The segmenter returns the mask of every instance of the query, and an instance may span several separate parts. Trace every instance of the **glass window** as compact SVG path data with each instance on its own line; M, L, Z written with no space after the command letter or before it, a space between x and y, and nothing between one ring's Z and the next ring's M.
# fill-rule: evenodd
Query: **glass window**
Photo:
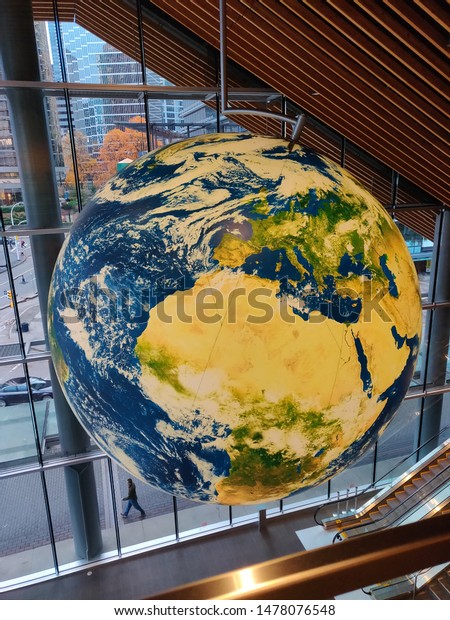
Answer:
M328 482L325 482L319 485L307 488L291 495L283 499L283 509L288 509L300 505L316 504L327 500L328 496Z
M209 531L221 527L229 525L229 508L218 504L202 503L190 501L182 498L177 498L178 525L181 538L191 535Z
M3 288L0 293L4 292L4 303L0 305L0 358L15 357L21 354L21 348L19 344L16 316L11 299L15 294L20 322L20 328L26 355L48 351L45 343L40 300L38 296L36 276L35 255L42 257L43 253L56 258L61 243L55 240L55 236L37 235L31 238L22 234L18 226L16 235L6 238L12 267L13 285L9 282L8 274L5 269L0 276L3 280Z
M399 204L426 204L431 205L436 204L437 200L428 193L404 177L399 176L398 187L398 200Z
M173 510L173 499L171 495L161 491L137 479L115 463L112 464L114 486L122 552L132 551L140 547L145 547L160 542L175 541L175 522ZM132 506L126 518L122 516L127 506L127 501L122 499L128 496L127 478L132 478L136 488L138 505L145 511L145 518L141 517L139 510Z
M331 479L331 495L339 491L346 496L350 496L355 493L356 487L359 491L370 485L373 479L374 457L374 446L371 446L357 461L347 468Z
M0 366L0 468L7 468L21 464L36 462L38 453L37 443L32 420L32 414L30 406L30 396L27 388L22 364L15 364ZM43 416L37 415L36 422L38 431L42 429L44 423Z
M433 255L433 241L424 237L401 222L395 219L395 221L404 239L413 260L417 272L422 300L426 300L429 294L430 280L430 266Z
M207 105L202 100L170 100L149 98L148 105L149 133L150 151L167 144L199 135L217 132L217 116L215 107Z
M441 430L445 430L441 436L441 442L446 436L450 436L450 391L442 395L442 405L441 426ZM450 384L450 368L448 365L447 370L447 384Z
M22 475L0 479L0 496L2 500L2 525L0 529L0 587L7 587L13 585L15 580L25 581L29 578L43 577L54 574L54 565L52 552L43 491L40 475L36 473Z
M431 311L428 310L422 310L422 334L419 352L410 385L410 387L421 386L424 382L423 372L424 368L424 361L426 353L428 336L427 335L428 332L427 327L427 317Z
M111 490L106 458L98 461L59 468L45 472L59 568L62 571L87 562L117 555L117 543L114 524L114 517ZM81 516L83 512L87 513L85 517L85 525L81 525Z
M300 143L309 147L319 153L328 157L333 161L339 164L341 163L342 141L340 136L328 128L320 124L314 119L307 117L306 122L300 137ZM289 138L290 133L288 130L287 134ZM295 114L299 113L295 110Z
M56 456L61 456L61 451L59 441L59 437L55 407L53 397L53 388L50 377L50 373L49 360L40 360L28 364L28 370L30 378L39 438L39 442L43 458L46 459Z
M83 207L96 190L101 188L105 183L128 163L147 151L147 137L145 127L145 110L143 102L134 95L129 97L88 98L71 97L71 106L75 131L74 137L78 180ZM76 178L69 135L66 131L62 139L62 147L66 174L64 182L66 205L73 210L77 204ZM71 215L72 222L76 215L76 211Z
M394 416L388 427L378 441L376 469L376 480L386 479L391 480L395 478L405 471L417 461L417 456L413 454L408 460L408 458L414 451L417 447L419 428L421 399L411 399L404 401Z
M346 144L345 168L359 180L369 192L373 194L383 205L387 206L391 204L392 198L392 172L390 168L370 156L351 144Z
M449 359L448 355L449 347L450 323L450 307L444 307L426 311L427 315L425 325L425 330L422 345L421 381L426 383L426 387L441 387L447 385L449 377Z
M98 34L103 35L104 39L93 34L83 27L83 18L78 18L77 22L61 21L60 25L66 73L68 82L107 84L142 84L142 71L140 59L140 49L135 6L125 6L120 9L126 13L120 19L127 19L130 23L130 27L126 29L126 37L121 36L121 42L122 50L118 50L111 42L111 34L114 30L116 17L113 10L107 11L97 23L98 27ZM56 81L61 81L63 73L57 40L55 23L47 22L47 37L42 36L41 68ZM54 61L47 67L46 57Z
M216 86L217 80L215 53L203 43L199 45L197 41L193 39L191 44L184 30L179 36L172 22L169 28L160 27L154 18L148 18L148 13L151 13L151 7L146 3L142 3L142 10L143 18L142 23L146 66L167 83L190 87ZM147 77L147 84L152 83Z

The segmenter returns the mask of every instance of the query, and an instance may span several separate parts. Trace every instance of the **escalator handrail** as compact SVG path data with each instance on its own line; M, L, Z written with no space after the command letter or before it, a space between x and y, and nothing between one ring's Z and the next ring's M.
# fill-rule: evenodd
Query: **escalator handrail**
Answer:
M391 473L401 465L425 447L430 442L436 439L445 431L450 429L450 424L449 424L418 447L411 453L398 462L396 465L386 472L382 476L371 483L365 488L359 491L352 496L354 498L359 497L363 495L372 488L374 488L380 481ZM323 521L318 519L318 515L321 509L327 506L340 503L341 498L337 498L326 502L318 506L314 513L313 518L317 524L323 526Z
M407 501L408 501L412 498L418 493L426 489L427 485L430 484L443 474L450 471L450 462L443 470L439 472L432 478L426 482L423 486L419 487L410 495L402 501L396 506L392 508L386 513L377 519L373 520L371 524L376 524L390 516L393 512L403 505ZM363 524L357 522L357 524L350 526L338 531L333 538L333 543L335 543L343 533L353 530L357 528L363 527ZM379 528L374 528L380 530L391 526L389 523L383 525ZM425 498L421 498L422 502ZM432 491L436 489L432 489Z

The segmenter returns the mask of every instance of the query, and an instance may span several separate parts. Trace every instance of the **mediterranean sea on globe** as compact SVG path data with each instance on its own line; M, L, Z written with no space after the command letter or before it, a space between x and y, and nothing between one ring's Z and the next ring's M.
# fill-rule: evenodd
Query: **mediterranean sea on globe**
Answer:
M261 504L320 483L354 462L387 425L407 390L417 358L421 328L421 304L415 268L396 225L376 199L345 170L328 159L296 144L291 152L285 139L244 134L210 134L173 143L134 161L99 191L74 224L55 265L49 299L49 332L54 363L62 388L80 422L105 452L139 478L167 492L194 500L227 504Z

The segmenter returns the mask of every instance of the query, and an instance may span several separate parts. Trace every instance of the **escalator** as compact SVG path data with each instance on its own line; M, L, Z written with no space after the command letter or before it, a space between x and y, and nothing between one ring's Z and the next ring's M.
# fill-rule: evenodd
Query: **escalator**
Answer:
M450 565L448 564L443 567L441 565L432 569L419 573L415 579L413 591L415 600L450 600Z
M450 500L450 439L395 481L392 486L380 492L359 508L357 512L344 518L324 520L323 526L327 528L333 527L338 529L335 539L340 540L367 533L374 530L387 528L433 516L446 508Z
M339 509L343 503L338 494L338 499L330 501L320 506L314 515L315 521L326 529L336 529L340 531L363 525L367 526L366 532L378 527L371 525L379 523L379 527L392 525L411 510L418 504L424 502L450 478L450 439L446 439L439 447L433 450L420 461L408 469L388 484L382 481L377 481L355 494L352 500L353 508L349 509L349 495L348 490L344 510ZM404 461L410 460L424 446L420 446L413 454L406 457ZM382 487L380 491L376 491L376 484ZM402 466L400 462L396 467Z
M421 461L396 480L391 486L383 490L359 507L357 511L343 517L324 519L323 523L324 527L338 529L332 542L341 541L372 532L412 523L440 515L450 514L450 440L446 440L442 445L430 453ZM445 563L413 574L400 577L364 588L365 593L378 600L403 600L407 599L424 600L450 600L450 564Z
M422 570L416 573L377 584L369 587L363 588L364 593L369 595L376 600L450 600L450 564L445 563L434 567Z

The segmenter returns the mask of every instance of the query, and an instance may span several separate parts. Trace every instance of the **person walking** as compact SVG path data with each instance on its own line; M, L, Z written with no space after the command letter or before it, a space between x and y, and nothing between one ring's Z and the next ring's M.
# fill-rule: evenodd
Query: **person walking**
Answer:
M120 515L126 518L132 506L141 513L141 517L143 518L147 515L139 504L137 500L137 496L135 484L133 482L131 478L127 478L128 486L128 496L123 498L123 501L128 501L124 512Z

